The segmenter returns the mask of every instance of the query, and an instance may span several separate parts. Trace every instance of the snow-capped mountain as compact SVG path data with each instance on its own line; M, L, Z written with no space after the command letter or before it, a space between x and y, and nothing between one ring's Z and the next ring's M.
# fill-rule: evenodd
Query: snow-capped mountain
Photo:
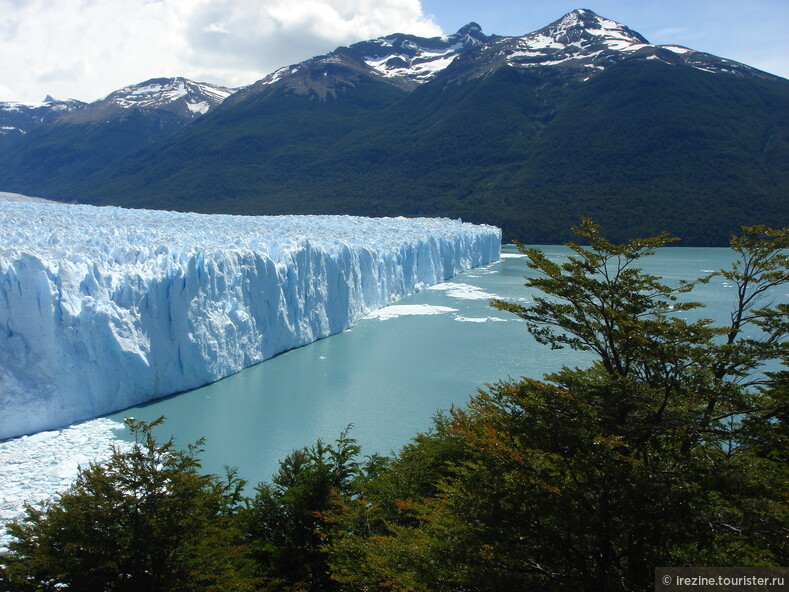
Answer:
M654 45L641 35L622 24L585 9L577 9L541 29L519 37L500 37L492 39L479 48L477 52L467 54L456 66L456 75L471 77L483 75L504 65L520 68L543 68L548 67L577 79L586 80L609 67L628 59L643 59L656 60L673 65L685 65L709 72L722 72L758 78L772 78L776 77L741 63L677 45Z
M174 78L155 78L117 90L103 99L90 104L79 113L75 112L62 120L70 123L96 121L122 115L132 109L168 111L180 118L189 120L206 113L224 101L235 90L220 86L202 82L196 82L180 77Z
M339 48L335 53L347 55L361 60L368 66L385 77L414 84L420 84L433 79L437 73L445 69L457 56L471 48L485 43L494 38L483 34L480 26L472 22L452 35L427 39L409 35L398 34Z
M234 100L266 90L272 86L288 88L300 94L313 92L324 99L328 95L335 95L337 85L353 83L362 75L383 79L388 83L406 90L411 90L420 84L431 80L461 54L473 47L483 44L494 38L483 34L478 24L470 23L454 34L442 37L426 38L398 33L338 48L331 53L315 57L295 65L280 68L240 93Z
M238 99L274 86L289 88L300 94L314 92L323 99L329 94L334 95L338 84L353 83L362 75L378 77L407 91L434 79L445 70L449 70L447 75L456 79L468 79L487 74L505 65L520 68L551 67L572 78L587 80L604 69L627 59L654 59L671 65L687 65L710 72L723 72L755 77L776 78L749 66L678 45L654 45L641 35L622 24L598 15L589 9L577 9L543 28L523 36L507 37L484 34L478 24L471 22L454 34L445 37L425 38L410 35L396 34L354 44L291 66L280 68L240 93Z
M73 112L85 108L88 104L75 100L58 100L48 95L42 102L33 104L26 104L15 102L0 102L0 136L16 137L26 133L41 124L46 123L66 113Z
M31 183L47 185L46 191L56 190L75 175L85 178L116 161L174 133L223 102L234 90L225 87L181 78L157 78L122 88L102 99L88 104L75 101L55 101L49 98L39 105L0 104L0 140L0 178L5 181L2 189L18 189Z
M162 78L149 80L145 82L123 88L109 95L103 101L115 103L124 108L140 107L155 108L166 108L179 103L185 103L190 113L205 113L212 107L218 105L234 91L228 88L203 82L194 82L181 77L166 79Z
M177 77L152 79L117 90L101 100L90 103L74 100L58 100L48 95L41 103L28 104L13 102L0 102L0 139L10 140L43 125L51 123L80 123L105 121L126 114L132 109L165 111L185 120L190 120L209 111L224 101L235 89Z

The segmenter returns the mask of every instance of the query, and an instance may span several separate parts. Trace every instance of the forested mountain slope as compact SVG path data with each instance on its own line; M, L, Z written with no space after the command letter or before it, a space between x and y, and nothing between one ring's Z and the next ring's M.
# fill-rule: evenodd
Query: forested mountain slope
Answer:
M722 245L743 224L789 225L789 81L735 62L679 46L655 46L629 28L587 10L576 10L540 30L521 37L485 36L473 22L448 38L425 39L399 34L350 46L280 70L233 95L209 113L179 131L109 165L52 186L16 185L4 189L54 198L139 207L254 214L299 213L450 216L502 226L505 238L533 243L565 241L581 216L591 216L616 240L668 230L682 237L685 245Z

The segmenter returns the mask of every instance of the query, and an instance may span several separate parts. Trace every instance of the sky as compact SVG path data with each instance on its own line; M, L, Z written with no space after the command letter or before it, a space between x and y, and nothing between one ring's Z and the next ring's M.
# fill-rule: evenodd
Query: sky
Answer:
M679 44L741 62L789 79L789 0L584 0L584 4L557 0L259 0L0 0L0 101L36 102L48 95L61 99L98 100L115 90L156 77L180 76L235 88L251 83L280 68L355 42L397 32L410 33L428 37L452 33L471 21L479 23L486 34L523 35L542 27L576 8L586 8L630 27L655 44Z

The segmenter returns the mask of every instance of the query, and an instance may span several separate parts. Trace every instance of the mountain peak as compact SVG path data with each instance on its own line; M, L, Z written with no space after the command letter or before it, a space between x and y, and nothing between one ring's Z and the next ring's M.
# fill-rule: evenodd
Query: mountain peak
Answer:
M137 110L156 111L161 114L167 112L169 117L174 117L183 121L188 121L214 108L232 93L231 89L207 83L197 82L181 77L154 78L116 90L102 99L87 105L81 104L83 108L71 109L58 120L64 123L75 124L105 122L125 117L130 111ZM71 103L58 101L53 105Z
M509 66L528 68L557 66L574 78L585 80L597 72L643 50L650 51L655 50L644 37L622 24L599 15L588 9L580 8L566 14L561 18L538 30L520 37L498 38L486 57L492 69L502 58Z
M54 120L62 115L77 111L87 107L85 103L73 99L65 100L58 100L47 94L43 102L28 104L0 101L0 145L6 139L22 135L43 124Z
M458 30L456 34L458 36L468 35L472 35L482 33L482 27L477 23L472 21Z
M231 89L206 83L192 81L182 77L154 78L140 83L128 86L110 94L101 102L123 108L155 108L182 111L184 115L195 116L204 113L220 103L233 92Z
M597 41L615 50L622 50L631 45L645 45L650 43L642 36L624 25L613 20L603 17L588 9L576 9L536 32L547 36L559 43L568 44L579 43L583 41Z
M713 73L729 73L742 76L766 78L770 75L736 62L676 45L653 45L642 35L617 21L601 16L589 9L579 8L568 13L543 28L519 37L485 36L479 51L466 52L448 68L446 76L458 80L484 76L502 67L513 67L521 69L550 68L567 80L586 81L608 68L627 60L652 60L675 66L686 66ZM469 31L474 31L472 23L467 26Z
M400 79L411 86L429 81L439 72L443 70L459 55L471 48L485 43L492 38L483 33L479 24L471 21L456 33L445 37L423 38L412 36L395 35L376 39L377 46L368 45L364 43L355 45L365 48L365 53L360 56L367 65L386 78Z
M411 90L418 85L431 80L448 66L460 55L477 46L482 45L497 37L485 35L477 22L470 22L453 34L446 36L427 38L401 33L396 33L338 48L333 52L287 67L281 68L248 88L251 94L273 84L288 87L301 94L314 91L323 99L326 94L326 83L339 69L333 66L342 66L344 71L339 73L340 79L344 76L354 78L360 75L373 75L403 89ZM333 74L326 71L327 64L333 68Z

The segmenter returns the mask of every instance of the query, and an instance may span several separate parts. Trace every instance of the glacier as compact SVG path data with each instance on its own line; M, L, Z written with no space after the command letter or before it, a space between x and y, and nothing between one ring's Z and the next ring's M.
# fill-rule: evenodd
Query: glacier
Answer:
M349 328L360 318L409 294L444 281L462 271L499 259L501 234L498 228L443 219L369 218L342 216L232 216L140 210L32 201L0 200L0 440L53 429L213 382L277 354Z

